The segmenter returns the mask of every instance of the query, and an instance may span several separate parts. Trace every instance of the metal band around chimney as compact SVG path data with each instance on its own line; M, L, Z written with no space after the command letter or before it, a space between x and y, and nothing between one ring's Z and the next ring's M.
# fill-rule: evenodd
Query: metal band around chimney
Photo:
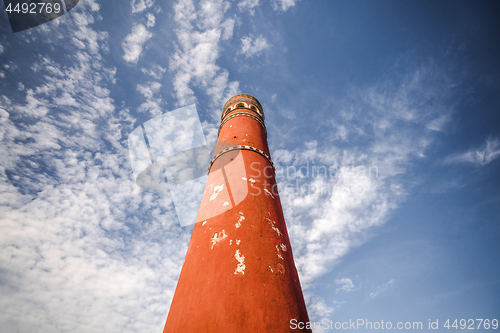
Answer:
M273 163L270 157L266 154L263 151L251 146L241 145L237 145L230 147L223 150L216 155L210 162L210 163L207 174L209 174L212 166L219 157L228 152L235 150L247 150L255 152L263 156L269 162L273 169L274 174L275 172L275 168Z
M248 113L242 112L238 112L231 115L225 119L224 120L219 127L218 132L218 137L219 135L223 125L228 121L233 118L240 116L246 116L251 118L259 122L264 129L267 137L267 130L263 121L258 117Z

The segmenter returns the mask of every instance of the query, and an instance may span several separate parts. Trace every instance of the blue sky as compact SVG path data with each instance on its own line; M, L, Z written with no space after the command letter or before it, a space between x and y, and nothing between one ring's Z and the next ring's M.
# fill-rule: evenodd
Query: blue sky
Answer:
M128 135L139 125L163 113L195 102L207 140L215 139L223 103L235 93L248 93L257 97L264 107L271 156L278 167L280 193L294 254L311 319L343 322L360 319L397 322L439 320L441 326L447 319L500 319L500 268L500 200L498 171L500 164L500 5L494 1L386 1L226 0L178 1L136 0L121 2L83 0L69 13L36 28L12 34L4 7L0 6L0 332L161 332L193 227L180 227L169 192L141 189L135 185L128 152Z

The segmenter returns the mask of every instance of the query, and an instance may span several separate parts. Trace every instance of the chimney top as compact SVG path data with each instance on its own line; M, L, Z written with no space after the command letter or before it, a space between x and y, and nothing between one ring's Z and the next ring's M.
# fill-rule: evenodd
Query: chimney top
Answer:
M263 111L262 107L260 103L256 98L251 95L247 94L237 94L230 98L229 99L225 104L223 110L223 111L231 104L236 102L240 100L245 100L245 99L249 100L255 104L261 110L259 111Z

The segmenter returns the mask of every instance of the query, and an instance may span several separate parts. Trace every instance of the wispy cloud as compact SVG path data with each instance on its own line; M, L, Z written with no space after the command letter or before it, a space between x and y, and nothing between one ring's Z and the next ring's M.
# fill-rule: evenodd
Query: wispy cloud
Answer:
M238 3L238 7L240 10L241 11L245 11L243 10L248 9L251 15L254 15L255 11L254 8L258 6L259 4L259 0L243 0Z
M332 269L337 261L353 247L363 243L369 230L384 223L393 211L405 197L409 185L400 177L410 169L412 161L425 157L426 150L433 141L436 130L428 125L451 111L445 106L453 92L447 76L431 65L418 67L404 75L393 75L392 81L383 81L365 89L351 90L349 98L337 99L333 107L338 110L333 119L322 118L322 126L336 125L336 130L328 132L331 136L323 138L328 144L310 141L302 147L291 150L278 150L273 153L274 163L284 171L278 177L282 199L297 267L306 290L311 286L314 280ZM329 143L334 142L356 141L358 145L340 149ZM286 172L303 167L302 173ZM350 286L346 279L346 289Z
M148 82L145 84L139 84L137 85L137 89L144 97L149 99L150 98L154 96L152 95L158 93L162 85L158 82Z
M148 19L147 23L147 27L149 28L154 26L156 21L155 22L155 17L152 13L148 13L147 18Z
M123 59L127 62L136 64L142 52L144 43L154 35L150 32L149 32L145 26L141 24L134 25L130 34L126 36L122 44L122 47L124 51Z
M350 292L354 290L355 289L355 285L354 284L350 278L340 278L342 279L337 279L336 278L335 283L341 285L341 287L336 289L336 293L340 292L338 291Z
M290 8L294 6L298 0L272 0L272 6L274 10L286 11Z
M316 320L320 320L323 318L329 318L330 315L334 312L334 308L330 306L328 306L323 298L316 296L314 296L308 297L310 295L307 295L308 300L308 311L310 314L311 318L314 322Z
M261 34L260 36L254 39L250 36L246 36L241 39L241 48L238 52L244 54L246 58L251 57L257 55L257 56L261 54L263 50L267 49L271 46L267 41Z
M159 92L162 85L158 82L148 82L144 84L137 84L137 91L141 93L147 100L139 106L138 109L139 112L149 112L152 117L158 116L163 112L161 107L162 103L162 97L152 97Z
M177 50L171 57L170 69L175 72L173 83L179 105L187 105L195 100L194 93L191 86L200 87L207 95L212 97L213 104L220 105L227 96L237 93L238 82L229 82L229 72L220 68L216 63L221 51L220 41L231 37L235 19L223 18L230 5L228 1L220 0L201 0L198 10L192 1L180 1L174 5L177 39L179 44Z
M155 64L148 70L144 68L141 69L142 72L146 74L151 76L157 80L161 80L166 70L166 68L164 68L156 64Z
M18 92L20 99L0 94L0 219L0 277L1 283L0 325L19 332L37 331L50 332L76 331L81 332L161 331L189 239L188 233L172 225L176 219L170 200L161 193L140 190L133 182L125 133L130 132L135 121L126 109L117 108L110 95L116 69L105 65L101 55L106 44L105 35L92 28L93 17L99 8L90 0L79 4L78 20L70 21L69 38L81 41L80 45L59 43L58 48L74 56L63 64L45 54L36 57L32 68L22 68L22 82L30 88ZM153 82L141 85L138 89L146 97L154 95L160 84ZM30 80L33 72L37 73L37 80Z
M133 0L131 1L132 13L136 13L141 12L153 6L154 4L154 0Z
M394 281L394 279L391 279L391 280L384 284L376 288L376 291L370 293L368 297L373 299L374 298L378 297L380 294L386 291L393 285Z
M472 149L462 153L453 154L445 158L444 162L447 164L451 164L464 163L473 164L477 166L483 166L488 164L500 157L500 140L497 138L490 138L480 147L476 149Z

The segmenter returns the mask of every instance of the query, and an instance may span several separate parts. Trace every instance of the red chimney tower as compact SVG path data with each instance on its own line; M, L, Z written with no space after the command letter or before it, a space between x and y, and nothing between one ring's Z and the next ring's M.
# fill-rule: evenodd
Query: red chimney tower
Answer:
M298 276L294 262L276 183L273 164L269 152L262 108L258 100L251 95L239 94L229 99L223 110L217 145L209 169L209 176L190 242L163 333L312 332L308 330L292 329L291 320L302 322L309 321Z

